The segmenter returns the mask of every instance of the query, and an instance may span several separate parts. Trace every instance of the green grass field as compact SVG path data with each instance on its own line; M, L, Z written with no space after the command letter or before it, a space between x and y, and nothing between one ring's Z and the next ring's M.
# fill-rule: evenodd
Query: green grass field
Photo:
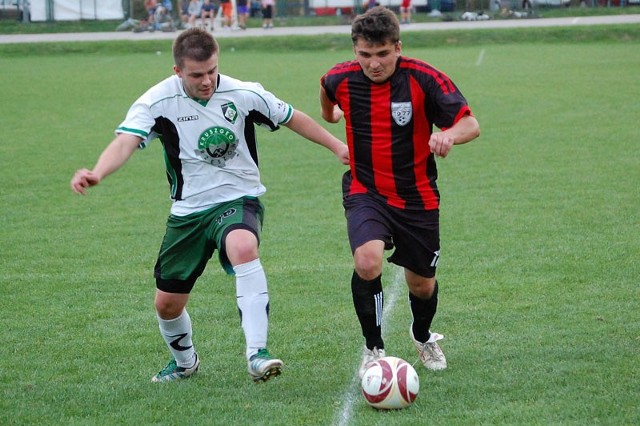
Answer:
M286 362L284 375L264 384L254 385L247 375L233 283L214 260L196 287L189 306L202 365L199 374L186 382L155 385L148 380L169 358L158 332L153 305L153 268L169 205L160 145L156 142L83 198L71 193L68 182L76 168L92 166L131 104L142 91L172 71L168 43L143 49L116 43L78 47L76 52L47 54L45 45L12 47L9 55L0 55L2 143L0 147L0 299L2 339L0 350L0 424L110 425L115 424L342 425L527 425L640 424L640 213L638 134L640 43L637 37L603 37L574 43L568 32L558 30L560 41L515 43L501 31L462 44L436 48L405 40L404 54L423 58L449 74L465 93L482 127L482 137L439 161L442 213L441 306L433 328L447 336L442 345L450 368L435 374L417 365L422 390L413 406L398 412L378 412L363 403L355 377L362 343L348 285L352 269L339 190L340 176L344 169L331 154L284 129L271 134L259 129L262 176L269 190L263 200L267 208L261 257L269 279L271 298L270 350ZM252 52L227 39L222 43L221 72L256 81L319 120L318 79L333 63L351 58L348 48ZM397 270L389 265L383 276L388 301L384 331L388 353L415 362L417 357L407 335L410 316ZM342 126L325 126L343 139Z

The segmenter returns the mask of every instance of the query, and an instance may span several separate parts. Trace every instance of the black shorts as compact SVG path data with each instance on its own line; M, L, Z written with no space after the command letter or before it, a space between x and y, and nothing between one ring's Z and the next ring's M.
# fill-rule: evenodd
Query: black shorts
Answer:
M272 5L269 5L263 8L262 9L262 15L263 19L272 19L272 15L273 7Z
M395 249L388 261L405 268L419 275L429 278L434 277L440 254L439 223L439 210L403 210L388 205L383 201L366 194L356 194L344 198L343 202L347 224L348 235L352 253L364 243L375 240L384 241L386 250Z

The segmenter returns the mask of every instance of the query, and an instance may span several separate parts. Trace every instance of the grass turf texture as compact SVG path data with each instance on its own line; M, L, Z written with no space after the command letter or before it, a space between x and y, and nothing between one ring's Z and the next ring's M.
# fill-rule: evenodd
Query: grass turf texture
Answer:
M448 336L442 345L451 367L437 374L418 368L422 392L409 409L382 414L366 406L353 382L362 342L350 299L351 264L339 194L340 165L331 154L284 129L272 134L259 129L261 168L268 191L262 258L269 280L272 303L270 350L285 361L285 373L272 382L254 386L246 370L232 282L213 260L196 288L189 306L202 365L199 375L182 383L152 385L148 380L169 358L154 317L152 269L169 207L160 146L156 143L134 156L125 167L82 198L70 193L68 182L75 168L92 166L133 100L146 88L171 72L171 55L148 52L124 53L118 43L97 44L97 51L33 56L39 45L23 45L23 53L0 57L0 72L5 83L0 111L5 142L0 146L1 323L3 333L0 414L1 424L334 424L346 419L350 425L417 424L638 424L638 358L640 342L638 181L640 170L635 122L640 114L638 40L531 43L509 43L511 32L494 31L491 42L425 49L404 38L406 55L421 57L447 72L463 90L482 126L482 138L439 161L442 213L441 307L434 328ZM351 58L349 49L286 52L224 51L220 71L259 82L319 120L318 78L332 63ZM409 316L404 290L391 285L398 270L387 266L384 275L386 292L400 295L384 326L388 353L414 362L417 357L407 335ZM343 126L326 126L343 139ZM294 60L297 71L284 72Z

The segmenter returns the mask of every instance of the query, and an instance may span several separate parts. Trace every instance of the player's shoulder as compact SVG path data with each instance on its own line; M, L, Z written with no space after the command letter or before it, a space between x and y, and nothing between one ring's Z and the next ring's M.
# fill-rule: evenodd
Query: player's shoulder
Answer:
M327 75L335 75L344 74L361 71L361 67L357 60L351 60L335 64L327 73Z
M219 74L219 78L218 85L216 91L223 91L246 90L257 90L255 89L263 90L261 83L249 81L245 81L223 74Z
M399 61L399 68L413 73L434 76L438 74L442 74L442 72L432 65L420 59L416 58L402 56Z
M155 104L161 101L185 96L178 76L172 75L154 85L150 88L141 96L140 100L151 105Z

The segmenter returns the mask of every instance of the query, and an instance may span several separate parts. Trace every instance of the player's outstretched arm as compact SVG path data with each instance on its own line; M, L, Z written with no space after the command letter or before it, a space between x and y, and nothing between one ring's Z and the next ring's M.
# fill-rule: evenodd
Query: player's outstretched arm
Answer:
M103 179L120 168L133 155L142 139L133 135L121 133L107 146L100 156L93 170L83 169L77 170L71 180L71 188L75 193L86 195L86 188L97 185Z
M347 146L341 141L325 129L317 122L310 117L305 113L296 109L291 119L285 126L309 140L325 147L333 152L343 165L349 164L349 155Z

